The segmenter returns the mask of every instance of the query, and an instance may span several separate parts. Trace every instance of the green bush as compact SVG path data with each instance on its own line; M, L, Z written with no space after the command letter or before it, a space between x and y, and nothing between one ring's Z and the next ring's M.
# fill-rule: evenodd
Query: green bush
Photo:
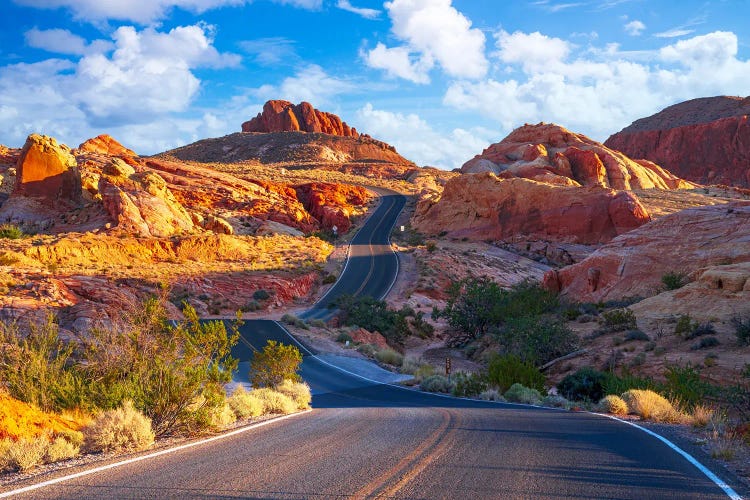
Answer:
M639 377L630 373L626 370L619 375L612 373L605 373L606 377L603 385L605 395L618 395L631 389L637 389L663 391L663 385L659 384L653 379L649 377Z
M487 390L488 388L487 378L482 374L458 372L452 376L452 381L454 386L451 392L454 396L463 397L475 397Z
M605 312L602 316L605 326L612 332L613 332L637 329L636 317L632 310L624 308Z
M575 401L598 401L604 396L607 377L608 376L604 373L589 367L584 367L572 374L568 375L559 382L557 386L558 392L567 399Z
M437 248L437 243L434 241L430 240L426 242L426 250L431 253L433 253Z
M692 409L697 405L704 402L708 398L715 396L718 391L714 386L702 378L697 367L687 363L685 366L671 365L666 368L664 375L666 381L662 392L675 400L679 401L682 406L687 409Z
M504 396L506 400L512 402L537 405L541 403L542 399L541 393L535 389L533 389L526 387L521 384L515 383L505 392Z
M391 345L402 344L404 339L413 332L420 336L432 335L433 327L424 321L422 313L418 313L407 305L398 310L389 309L386 302L375 299L369 296L362 296L354 297L350 295L342 295L336 299L334 306L339 308L340 312L339 317L342 324L350 326L359 326L372 332L376 331L381 333Z
M382 349L375 353L375 359L383 363L398 367L400 367L403 363L403 355L391 349Z
M533 364L522 361L518 356L512 355L496 355L491 358L488 365L488 379L489 383L495 386L502 392L506 391L515 383L519 383L525 386L542 391L544 390L545 377Z
M431 392L435 392L448 393L452 392L453 387L453 383L447 377L440 375L433 375L426 378L421 382L420 386L424 391Z
M714 336L702 337L699 342L697 342L691 346L691 350L697 350L719 346L720 344L719 340Z
M303 329L307 330L310 328L305 321L298 317L291 314L284 314L281 318L281 322L290 325Z
M701 336L710 335L714 335L717 333L712 323L708 322L707 323L697 324L699 323L694 324L692 329L683 337L686 339L692 339Z
M116 409L105 411L98 416L88 425L83 430L86 448L92 451L108 451L131 450L135 451L146 449L154 443L155 436L150 419L135 409L131 401L125 401L121 407Z
M674 333L679 336L687 336L697 327L697 323L692 321L690 315L681 315L677 320L675 324L675 328Z
M567 409L571 407L571 403L567 399L562 396L558 395L547 395L542 399L541 404L544 406L556 408L562 408Z
M665 289L669 291L678 289L684 287L688 282L688 277L686 273L680 272L667 272L662 276L661 280L663 285Z
M336 338L336 342L342 343L351 342L353 341L352 337L347 333L341 332Z
M25 235L21 228L15 225L7 223L0 225L0 239L19 239L24 237Z
M540 366L550 361L573 351L578 348L578 336L561 321L540 316L516 318L507 321L505 326L498 331L496 337L504 346L507 352L518 356L523 360Z
M336 282L337 281L337 277L335 275L331 274L327 274L322 280L322 284L326 285L327 284L332 284Z
M268 300L270 297L270 293L267 291L263 289L257 289L253 294L253 299L259 301Z
M741 345L750 345L750 316L743 317L741 316L736 316L732 318L731 322L735 329L735 334L738 340Z
M249 301L243 306L239 309L243 312L252 312L260 310L262 307L260 303L256 300L255 301L254 299Z
M313 319L309 321L308 322L309 326L315 327L318 328L323 328L327 330L328 326L325 321L318 319Z
M642 331L638 329L631 330L625 331L624 338L625 341L650 341L650 337Z
M262 351L254 353L250 366L250 378L251 382L254 387L276 387L286 380L300 383L301 379L298 373L302 360L302 356L298 348L294 346L281 344L275 341L269 340Z

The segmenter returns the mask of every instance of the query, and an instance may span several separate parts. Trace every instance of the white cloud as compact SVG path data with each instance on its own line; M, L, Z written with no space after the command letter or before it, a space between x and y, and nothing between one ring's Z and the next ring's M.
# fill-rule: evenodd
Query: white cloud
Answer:
M12 0L17 4L46 9L69 8L77 19L93 22L99 22L112 19L117 20L130 21L141 24L149 24L165 18L173 8L179 8L198 14L220 7L231 6L240 6L251 2L253 0ZM320 9L322 5L322 0L271 0L278 3L306 9L315 10Z
M624 25L624 29L626 33L632 36L637 36L641 35L646 28L645 24L639 20L634 20L629 22Z
M385 69L391 74L403 77L415 82L424 83L429 81L428 73L437 63L448 76L463 78L481 78L487 73L488 63L484 53L485 37L481 30L471 27L471 21L452 6L450 0L393 0L384 4L392 21L392 34L406 44L392 49L380 44L366 55L365 60L367 64L380 63L376 68Z
M673 103L697 97L724 94L745 96L750 78L750 61L737 59L738 43L736 35L728 32L716 32L677 42L652 51L624 52L616 45L597 50L586 49L586 59L574 54L574 47L561 40L549 38L539 34L505 34L501 32L498 37L499 58L517 72L515 78L502 79L492 78L477 82L458 81L451 84L444 96L444 104L466 112L477 112L501 124L506 132L524 123L554 122L601 140L638 118L652 114ZM545 52L541 47L546 47L554 57Z
M253 56L256 63L266 66L272 66L284 63L291 63L296 62L299 58L296 52L294 41L283 37L269 37L259 39L242 41L238 42L239 47L247 53Z
M310 64L299 71L293 76L287 77L278 85L265 85L250 92L254 98L262 100L275 99L282 99L294 102L308 101L316 107L330 103L333 97L355 90L356 86L350 81L330 76L318 65Z
M103 40L96 40L89 43L83 38L68 31L70 30L58 29L41 30L34 28L24 33L26 43L31 47L45 50L53 53L73 55L83 55L87 53L102 52L109 50L114 46L111 42Z
M340 9L350 12L354 13L364 18L369 19L376 19L380 16L381 12L380 10L374 9L357 7L353 6L349 0L338 0L336 6Z
M120 27L112 36L114 50L88 54L89 46L84 48L87 53L77 62L59 59L50 59L32 64L17 64L0 67L0 121L0 142L19 145L30 132L46 133L74 145L90 136L107 131L137 135L134 130L139 129L142 142L129 142L140 152L155 152L154 147L169 138L176 142L186 128L196 127L194 121L173 117L174 113L186 113L200 87L200 82L193 72L194 68L231 66L240 62L237 56L220 53L213 47L208 26L184 26L164 33L150 28L140 31L130 27ZM69 50L82 47L73 45Z
M375 109L369 102L364 107L357 111L356 116L358 128L367 133L396 147L400 154L420 165L436 166L445 169L457 168L487 147L492 139L496 139L496 132L474 127L470 130L457 128L448 133L441 133L435 130L424 120L415 114L405 114Z
M674 28L676 29L672 29L654 34L655 37L662 38L677 38L691 34L696 30L690 29Z

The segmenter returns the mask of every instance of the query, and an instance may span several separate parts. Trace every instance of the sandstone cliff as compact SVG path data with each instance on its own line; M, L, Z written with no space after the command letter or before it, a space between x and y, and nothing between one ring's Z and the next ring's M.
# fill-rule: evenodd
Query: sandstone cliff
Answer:
M705 184L723 184L750 187L750 123L747 118L750 113L750 98L720 96L691 100L668 107L656 114L639 120L609 138L604 145L619 150L634 158L645 158L661 165L685 179Z
M138 155L135 152L125 147L112 137L106 134L103 134L90 139L79 145L78 149L81 151L97 153L123 157L133 157Z
M558 125L541 123L536 125L525 125L515 130L500 142L492 145L460 168L463 173L491 172L501 177L520 177L555 184L571 186L599 186L622 190L655 188L664 189L675 189L693 187L690 183L685 182L652 162L632 160L624 154L609 148L581 134L574 133Z

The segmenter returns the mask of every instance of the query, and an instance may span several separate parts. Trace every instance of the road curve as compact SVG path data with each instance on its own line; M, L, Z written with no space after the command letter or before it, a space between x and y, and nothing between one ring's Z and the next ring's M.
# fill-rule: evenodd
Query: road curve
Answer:
M633 427L597 415L442 397L369 381L333 367L304 348L274 321L251 321L242 326L243 344L236 353L243 359L270 339L300 345L304 353L302 375L312 388L314 411L242 434L70 480L28 493L27 498L488 498L664 498L695 499L726 498L726 494L693 465L662 442ZM354 249L384 245L374 234L391 228L392 220L375 218L376 212L355 239L349 264L335 293L325 297L323 303L339 293L377 293L389 288L394 275L380 277L380 267L370 273L368 256ZM395 220L394 209L385 199L378 209ZM355 271L360 278L348 278Z

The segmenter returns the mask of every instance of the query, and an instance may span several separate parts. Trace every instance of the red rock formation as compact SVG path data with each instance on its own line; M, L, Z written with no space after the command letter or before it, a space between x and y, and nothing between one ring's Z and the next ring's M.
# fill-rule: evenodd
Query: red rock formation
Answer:
M553 185L520 178L501 179L491 173L462 175L448 181L439 201L423 200L418 205L411 224L418 230L431 235L445 231L452 237L468 237L474 239L505 239L521 236L547 240L590 244L606 242L649 221L649 215L633 194L595 186L585 188Z
M691 100L671 106L654 115L639 120L607 139L605 146L617 149L634 158L645 158L661 165L685 179L706 184L726 184L746 187L750 186L750 123L747 118L750 113L750 98L720 96Z
M27 139L17 164L17 177L11 197L29 197L48 207L68 207L76 205L81 201L81 179L76 160L65 145L59 144L54 138L42 135L32 134Z
M333 114L316 110L309 102L303 102L297 105L283 100L271 100L266 102L261 113L251 120L242 124L242 131L268 133L294 131L327 133L332 135L358 137L356 129L350 127L337 116Z
M750 262L750 202L727 205L717 205L688 209L663 217L619 237L599 249L582 261L557 271L548 271L544 281L548 288L559 291L578 302L597 302L601 300L614 300L636 295L645 296L654 295L661 287L661 277L668 272L678 272L691 273L703 267L742 262Z
M646 165L632 160L623 154L607 147L581 134L576 134L558 125L541 123L536 125L525 125L515 130L500 142L492 145L460 168L463 173L491 172L505 178L520 177L559 185L590 186L596 185L621 190L656 188L663 189L677 189L693 186L652 163Z
M78 149L82 151L104 154L113 156L128 157L133 157L138 155L135 152L125 147L113 138L105 133L96 137L90 139L79 145Z
M355 206L363 206L369 198L367 190L362 187L336 184L318 183L308 183L296 187L297 196L309 213L319 221L322 227L329 230L336 226L338 234L342 234L348 231L351 226L350 216Z

